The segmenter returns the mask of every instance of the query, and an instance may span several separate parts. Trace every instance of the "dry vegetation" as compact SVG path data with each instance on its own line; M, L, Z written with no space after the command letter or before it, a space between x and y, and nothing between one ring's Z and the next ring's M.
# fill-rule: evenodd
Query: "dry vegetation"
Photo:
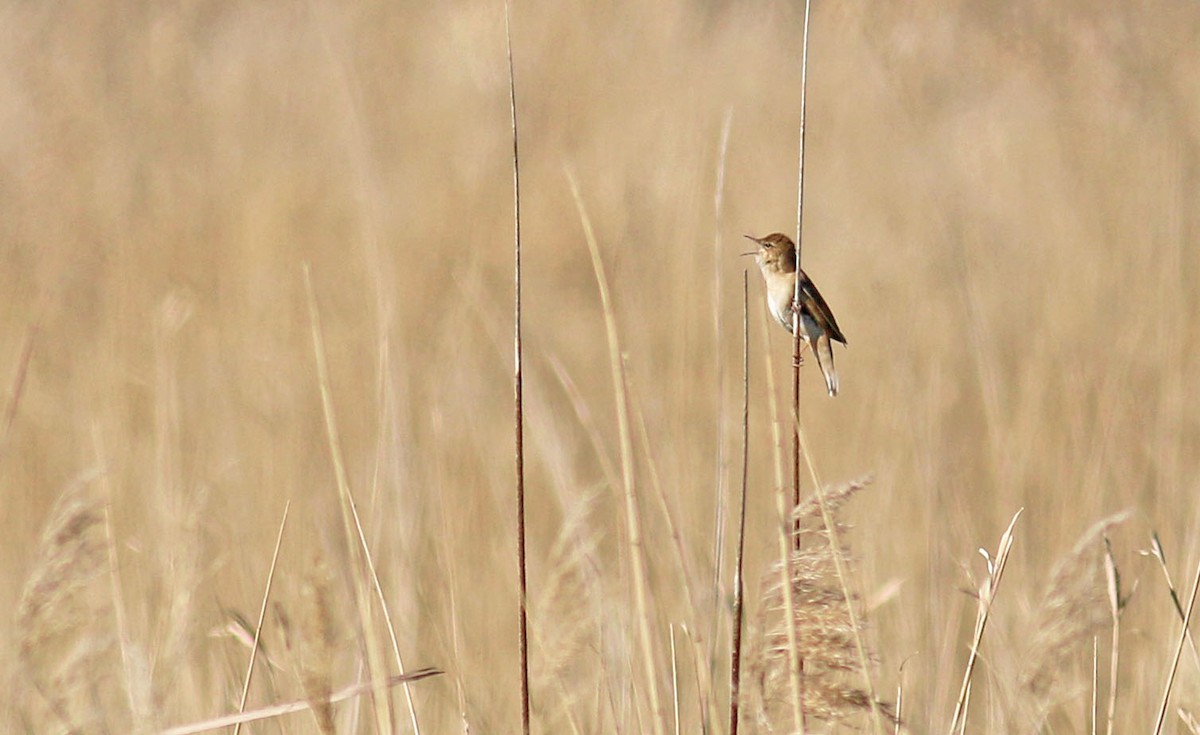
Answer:
M447 671L410 689L421 733L515 732L518 720L511 402L511 185L503 9L497 2L4 2L0 6L0 432L0 608L12 613L0 630L0 730L33 732L146 732L235 710L284 502L292 500L249 706L321 696L360 679L372 656L397 669L369 580L343 525L313 349L301 264L309 263L321 313L342 454L405 664ZM805 265L834 308L851 346L838 352L843 395L827 400L814 367L806 370L802 415L822 478L876 477L843 511L878 693L890 700L904 664L904 718L912 732L945 732L955 704L973 626L978 556L1025 507L973 681L968 732L1086 732L1092 706L1092 637L1099 636L1099 707L1108 700L1109 619L1098 521L1126 509L1131 517L1107 530L1128 601L1121 614L1116 732L1150 729L1181 629L1156 560L1138 554L1156 529L1183 598L1200 555L1200 208L1200 5L1182 0L1132 4L1019 1L1004 3L817 2L810 60ZM675 622L681 731L724 731L729 562L715 575L714 516L739 479L742 232L790 231L794 223L800 5L677 1L661 3L516 3L512 22L522 120L531 639L535 732L652 732L622 513L619 444L603 312L564 166L571 167L595 227L627 366L659 690L672 693L669 624ZM763 359L752 359L748 590L778 556L773 437ZM244 728L242 732L371 732L381 718L412 730L405 691L394 688L390 709L367 698ZM1200 710L1200 660L1185 650L1166 728L1180 732ZM791 356L783 331L767 329L753 289L752 345L784 374ZM723 211L714 210L721 128L731 113Z

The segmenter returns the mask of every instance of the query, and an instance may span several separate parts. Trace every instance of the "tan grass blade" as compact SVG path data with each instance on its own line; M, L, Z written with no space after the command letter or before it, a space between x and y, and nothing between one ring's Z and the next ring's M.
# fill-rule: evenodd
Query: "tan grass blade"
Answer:
M7 449L7 440L18 410L22 398L29 365L33 354L36 338L40 330L40 320L32 323L27 330L19 355L2 421L0 425L0 459L4 456Z
M720 717L716 704L712 682L717 676L717 650L720 626L723 620L723 572L724 534L727 498L726 472L728 461L723 429L727 425L726 376L726 363L721 350L715 348L712 352L713 360L717 432L714 462L714 471L716 480L715 509L713 516L713 563L712 596L713 607L710 615L708 667L705 677L705 687L700 693L706 719L702 724L707 728L710 723L718 722ZM723 300L725 273L728 267L728 254L723 247L725 178L733 114L733 107L727 107L720 130L715 178L713 210L714 225L713 248L713 262L712 323L714 344L720 344L723 338L722 319L724 313ZM694 604L691 619L699 620ZM688 571L684 581L690 586Z
M260 646L261 635L281 545L283 534L290 509L290 499L285 505L272 557L256 627L254 631L254 635L246 674L239 704L239 712L244 712L252 679L255 663ZM234 735L240 734L241 722L234 727Z
M1121 594L1120 577L1112 551L1110 540L1105 535L1104 540L1105 547L1104 568L1111 623L1111 644L1108 699L1106 711L1106 735L1113 735L1118 691L1118 678L1120 654L1119 642L1120 638L1120 618L1128 599Z
M1061 690L1055 683L1067 660L1110 623L1112 615L1106 567L1104 538L1109 529L1127 519L1130 513L1124 512L1107 517L1092 525L1080 538L1070 552L1054 568L1034 620L1034 629L1025 668L1020 677L1020 685L1033 706L1032 711L1035 726L1041 723L1052 706L1052 697Z
M981 549L988 561L989 573L978 590L978 603L976 623L968 661L950 727L950 732L955 733L965 726L971 681L978 658L980 646L1014 539L1015 524L1023 512L1023 507L1013 517L1001 538L994 558Z
M792 586L787 582L792 578L790 546L792 541L792 524L788 511L788 489L785 483L782 452L783 441L779 421L771 420L774 456L776 513L779 523L778 535L779 557L783 562L780 570L784 612L789 620L796 618ZM788 626L788 669L789 700L792 704L791 712L793 730L800 735L805 735L805 722L803 710L803 690L800 678L801 664L794 626ZM779 415L773 366L769 350L764 350L769 416L774 417ZM765 343L769 344L771 328L765 311L763 317Z
M631 377L627 375L634 428L637 434L638 446L642 451L650 481L651 497L655 500L666 525L666 531L672 542L672 547L678 568L690 619L697 620L699 614L696 591L692 582L694 575L685 550L686 546L660 478L658 463L654 457L645 418L645 413L636 392L636 386Z
M903 698L904 676L904 669L910 657L904 659L901 663L898 672L898 678L895 711L895 718L893 735L900 735L903 725Z
M968 717L971 698L971 693L974 681L973 680L967 684L963 701L962 716L958 729L954 731L954 735L965 735L966 724Z
M810 18L811 14L811 0L805 0L804 15L801 49L801 69L799 127L798 167L796 239L795 237L797 268L801 263L801 252L803 233L804 187L806 120L806 98ZM800 279L797 279L797 288L795 296L795 303L800 303Z
M643 550L641 521L634 475L634 463L624 366L616 324L615 313L594 232L573 174L568 169L567 178L581 221L596 277L606 323L611 370L615 396L621 454L624 505L640 643L643 673L651 710L653 732L662 735L665 715L660 696L654 657L654 650L647 590L646 563Z
M539 652L531 669L531 695L538 694L541 727L553 729L546 692L552 688L559 693L564 713L571 731L578 733L582 728L574 711L579 689L592 689L594 669L587 661L588 651L595 647L596 615L589 615L592 599L603 594L593 572L599 536L592 517L600 492L596 491L584 496L567 511L546 561L548 576L531 605L531 618L534 622L533 637ZM563 683L569 680L578 688L570 688Z
M339 502L350 560L361 558L370 576L371 587L379 604L397 665L403 675L404 665L390 611L352 494L344 465L333 405L319 312L309 266L305 263L303 268L315 357L327 434L339 492ZM369 663L382 673L386 669L382 653L374 635L369 597L359 576L355 573L353 585L364 633L364 641ZM376 693L384 697L384 711L380 710L380 702L375 698L377 725L393 722L392 703L386 691ZM404 689L411 722L416 735L420 733L419 723L409 687L405 684ZM357 539L357 553L352 539ZM386 713L386 720L379 719Z
M674 623L670 623L668 627L669 633L671 670L672 692L674 723L674 731L675 735L680 735L680 709L679 686L677 652L675 640L675 627Z
M1185 613L1179 640L1174 653L1170 670L1164 690L1154 731L1154 735L1159 735L1164 725L1170 697L1175 681L1179 663L1184 645L1187 638L1198 590L1200 590L1200 563L1198 563L1197 568L1188 602L1185 608Z
M1098 654L1098 637L1093 635L1092 644L1092 668L1091 685L1090 730L1092 735L1096 735L1098 726L1099 704L1098 705L1099 687L1099 674L1098 669L1099 665Z
M1153 532L1151 540L1151 550L1140 552L1141 554L1154 556L1164 576L1173 605L1181 621L1184 619L1184 613L1178 592L1173 582L1165 557L1165 552L1157 532ZM1195 667L1200 672L1200 652L1198 652L1194 637L1187 630L1187 639Z
M113 492L109 481L111 476L106 470L102 470L100 476L101 492L104 499L105 539L107 549L112 605L117 639L120 651L126 696L131 718L136 722L143 723L138 732L144 731L151 719L152 704L149 694L151 688L148 677L138 676L137 672L145 669L134 662L139 657L134 653L124 606L124 596L115 534L112 519L112 506ZM93 422L92 437L98 466L107 467L106 456L99 427Z
M239 724L264 720L310 709L312 705L307 699L291 701L253 710L243 713L228 715L173 727L160 731L158 735L193 735L225 728ZM389 689L402 684L414 682L444 673L437 669L425 668L401 675L396 675L377 682L364 682L347 686L332 693L319 704L329 706L380 688Z
M359 615L370 678L377 686L373 699L377 730L382 733L390 732L393 725L393 716L391 698L380 677L387 671L380 646L375 636L370 596L360 572L359 564L367 566L382 603L383 598L362 526L351 491L343 456L333 403L332 392L319 312L309 266L305 262L303 270L313 344L328 445L334 468L345 541L352 564L352 585L355 595L355 607Z
M645 415L631 376L626 375L629 396L639 447L642 451L650 481L651 497L656 501L671 541L687 608L688 620L699 620L699 609L698 594L692 581L696 576L685 549L685 543L661 482L658 465L653 452L645 419ZM715 709L712 693L712 681L714 674L711 663L715 660L710 645L709 656L710 666L700 668L701 678L698 691L702 700L702 706L715 720ZM716 639L716 614L709 638L710 643ZM714 600L720 601L719 590Z

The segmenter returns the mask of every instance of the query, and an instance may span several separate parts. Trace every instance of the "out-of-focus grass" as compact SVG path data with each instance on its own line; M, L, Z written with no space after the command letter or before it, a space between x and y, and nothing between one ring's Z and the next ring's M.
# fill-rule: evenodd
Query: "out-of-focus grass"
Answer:
M210 635L232 609L253 617L284 500L297 503L278 574L297 576L317 543L347 575L299 271L309 261L321 306L343 445L408 661L451 672L413 688L428 731L456 731L460 697L475 732L509 729L515 721L515 572L511 491L509 174L502 7L489 3L339 5L218 1L193 5L3 3L0 13L0 368L5 391L33 324L34 350L11 432L2 439L0 609L15 610L51 505L72 479L102 466L132 658L163 724L230 710L246 651ZM903 579L899 595L871 613L883 692L906 657L906 712L918 732L948 721L972 620L960 567L1026 506L989 641L989 681L1016 682L1031 608L1056 559L1101 516L1129 507L1136 515L1114 534L1124 574L1147 577L1128 608L1117 731L1143 725L1157 701L1177 623L1154 570L1133 554L1157 528L1181 579L1198 559L1199 337L1200 7L1180 1L1133 8L1029 1L999 5L817 4L811 52L805 262L851 340L837 355L844 391L831 402L806 373L803 415L825 479L876 472L877 482L850 511L864 594ZM534 690L544 726L561 727L563 701L586 730L632 729L636 702L615 479L616 429L598 296L562 167L572 166L598 230L634 392L652 444L637 460L640 484L656 472L680 526L698 604L689 605L657 505L645 506L659 635L677 621L706 637L720 603L710 593L714 499L737 475L732 403L739 355L739 235L793 228L801 12L792 4L517 4L512 16L523 136L532 595L564 573L582 593L534 606L535 670L539 639L579 651ZM772 453L763 381L752 378L751 578L773 549ZM719 132L727 109L733 114L721 231L713 211ZM549 555L565 516L587 526L587 553ZM1087 677L1058 715L1063 729L1083 729ZM0 625L0 668L20 678L15 627ZM335 676L352 678L358 661L348 628ZM781 331L769 344L781 372L789 360ZM1178 689L1194 699L1197 673L1184 669ZM578 569L542 561L575 557Z

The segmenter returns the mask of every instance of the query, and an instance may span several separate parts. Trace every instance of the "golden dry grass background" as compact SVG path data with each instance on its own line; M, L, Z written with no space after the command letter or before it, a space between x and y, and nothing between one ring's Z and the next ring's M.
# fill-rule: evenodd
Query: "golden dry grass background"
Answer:
M424 732L458 732L513 732L517 723L511 407L511 185L503 6L490 2L340 4L218 1L190 4L4 2L0 11L0 369L14 417L0 447L0 609L15 610L38 561L38 538L57 498L79 477L109 504L125 645L102 647L93 665L109 730L129 728L141 701L158 727L235 710L247 651L210 632L257 610L283 503L294 501L276 582L281 605L296 599L318 548L339 580L348 575L304 299L301 263L309 262L324 322L343 446L407 662L449 672L413 688ZM1126 586L1140 580L1123 623L1118 731L1149 727L1179 628L1157 566L1136 553L1159 530L1178 585L1200 558L1199 332L1200 6L1190 3L1010 3L816 3L810 56L805 265L833 307L851 345L836 353L844 392L827 400L814 369L805 370L803 417L823 480L877 477L851 508L858 585L867 597L900 584L871 614L877 686L891 693L903 660L908 718L915 733L944 728L953 706L974 616L964 566L1026 507L975 691L972 731L996 731L1016 690L1036 607L1055 561L1100 517L1127 508L1134 516L1112 533ZM561 732L567 705L588 732L634 731L639 698L614 471L617 437L600 299L564 171L573 170L597 231L649 452L638 450L662 686L668 685L667 623L687 624L708 646L727 637L726 604L711 593L715 499L736 485L743 234L794 229L801 5L678 1L654 4L516 3L513 36L521 122L525 256L531 620L538 728ZM750 588L775 548L774 480L763 349L782 380L790 360L783 332L765 330L758 274L752 273ZM1065 661L1054 732L1085 729L1091 646ZM692 615L651 485L657 478L677 518L701 615ZM351 595L341 580L335 685L358 675ZM16 623L0 626L0 671L27 681ZM1175 702L1200 708L1200 675L1185 658ZM251 702L300 695L291 673L276 673L278 692L256 684ZM720 136L730 118L723 210L714 211ZM111 595L81 635L117 635ZM17 724L36 694L14 685L6 716ZM33 340L27 375L13 404L23 345ZM695 686L687 686L684 730L696 727Z

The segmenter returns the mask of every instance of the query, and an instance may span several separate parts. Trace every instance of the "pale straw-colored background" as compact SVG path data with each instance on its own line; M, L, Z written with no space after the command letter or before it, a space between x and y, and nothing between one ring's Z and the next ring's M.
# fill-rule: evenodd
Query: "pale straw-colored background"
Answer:
M16 607L39 562L39 537L57 497L77 481L108 505L117 565L78 636L96 642L86 674L97 692L98 732L160 727L236 710L248 651L219 632L237 615L256 618L283 505L293 502L272 594L284 609L304 595L304 578L321 558L332 576L336 685L361 676L361 647L305 303L302 264L309 263L324 324L342 445L406 663L448 671L412 689L424 732L512 732L518 727L511 389L511 172L503 6L498 2L397 2L5 3L0 12L0 377L12 419L0 446L0 609L15 611L0 629L0 668L13 683L4 712L12 731L52 732L21 656ZM1137 553L1160 531L1176 586L1187 587L1200 554L1200 352L1200 209L1200 4L1182 1L1135 4L1018 1L1010 3L816 3L810 56L805 262L851 342L837 352L843 395L827 399L814 366L805 369L802 413L818 472L831 483L873 473L876 481L849 506L856 584L869 601L876 686L891 700L903 667L907 717L915 733L946 728L975 620L970 578L1018 508L1026 508L976 679L970 732L1000 731L1019 691L1036 610L1052 568L1089 526L1112 512L1133 511L1111 534L1126 592L1138 583L1122 621L1118 731L1146 731L1153 721L1179 628L1158 563ZM572 169L596 229L627 361L635 423L644 419L648 446L636 440L636 476L642 493L660 689L670 692L670 622L725 651L729 611L712 589L715 498L738 485L740 390L742 234L795 230L801 5L684 1L658 3L516 2L513 37L521 121L525 262L526 406L535 731L567 732L567 709L586 732L641 732L646 711L619 500L619 444L602 309L565 169ZM751 271L751 454L747 572L752 592L775 546L774 463L764 370L768 354L782 389L790 359L785 333L765 324L758 274ZM1053 732L1084 732L1090 720L1091 639L1062 660ZM279 670L261 662L251 706L302 695L272 615L264 638ZM565 560L550 553L563 528L596 546L579 594L550 588ZM1185 653L1168 728L1181 732L1174 705L1200 709L1200 674ZM694 657L681 651L683 732L698 732ZM675 514L688 571L681 572L653 484ZM722 127L729 118L723 211L714 210ZM370 732L371 717L341 707L338 731ZM1101 701L1107 698L1108 628L1100 634ZM724 702L727 653L717 653L715 691ZM25 344L33 344L18 402L13 399ZM312 732L311 717L284 719L285 732ZM685 575L700 604L686 604Z

